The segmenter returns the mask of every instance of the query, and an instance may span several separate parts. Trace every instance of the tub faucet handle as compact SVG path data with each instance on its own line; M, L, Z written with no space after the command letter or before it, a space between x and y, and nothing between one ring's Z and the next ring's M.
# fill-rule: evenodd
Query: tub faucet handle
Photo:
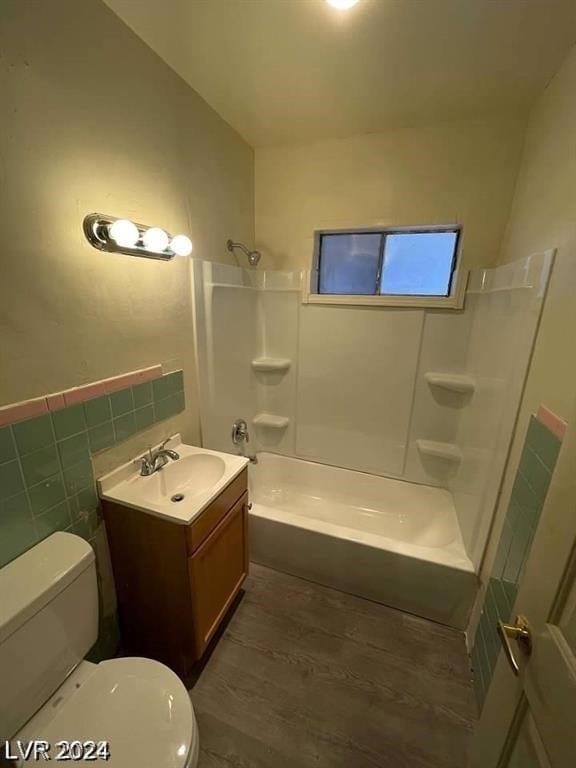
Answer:
M231 434L232 442L236 445L240 444L244 442L249 443L249 435L248 431L247 422L243 419L237 419L232 426L232 430Z

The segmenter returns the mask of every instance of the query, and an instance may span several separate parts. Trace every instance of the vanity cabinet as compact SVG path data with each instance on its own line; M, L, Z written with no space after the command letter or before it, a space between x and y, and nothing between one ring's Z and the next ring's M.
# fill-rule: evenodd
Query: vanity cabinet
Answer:
M203 542L188 560L188 566L193 603L195 647L202 651L215 633L232 600L236 596L247 573L247 541L246 530L247 508L247 495L244 494L214 530Z
M123 649L127 654L147 656L165 663L186 680L211 641L239 592L248 572L248 512L247 471L243 470L190 524L185 525L107 500L102 500L117 594Z

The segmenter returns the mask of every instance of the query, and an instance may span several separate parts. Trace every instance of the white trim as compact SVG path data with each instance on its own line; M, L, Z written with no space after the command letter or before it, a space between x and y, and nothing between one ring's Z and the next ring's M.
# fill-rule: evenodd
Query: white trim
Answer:
M386 295L346 295L318 294L310 291L311 272L307 273L302 285L302 303L306 304L380 307L413 308L427 308L459 310L463 308L469 271L457 269L454 273L452 286L453 290L452 295L444 297L428 296Z

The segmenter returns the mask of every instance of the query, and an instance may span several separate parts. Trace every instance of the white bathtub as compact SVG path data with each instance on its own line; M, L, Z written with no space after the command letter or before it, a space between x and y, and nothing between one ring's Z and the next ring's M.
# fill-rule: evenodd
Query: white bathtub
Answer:
M258 464L250 467L250 490L252 505L250 523L251 559L256 562L461 629L465 628L477 587L473 566L465 552L451 496L449 491L261 452Z

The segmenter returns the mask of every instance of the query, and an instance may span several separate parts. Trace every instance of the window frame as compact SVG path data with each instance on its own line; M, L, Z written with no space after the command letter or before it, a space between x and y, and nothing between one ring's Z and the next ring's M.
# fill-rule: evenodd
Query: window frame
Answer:
M468 272L462 268L462 224L443 224L441 225L431 225L326 229L315 230L312 267L308 274L308 279L304 281L303 303L313 304L403 307L413 307L459 309L463 308ZM450 293L446 296L395 294L318 294L320 271L320 248L322 236L330 235L380 234L384 236L382 242L379 267L376 285L380 283L386 235L404 234L443 233L441 232L455 232L457 236L454 254L450 285Z

